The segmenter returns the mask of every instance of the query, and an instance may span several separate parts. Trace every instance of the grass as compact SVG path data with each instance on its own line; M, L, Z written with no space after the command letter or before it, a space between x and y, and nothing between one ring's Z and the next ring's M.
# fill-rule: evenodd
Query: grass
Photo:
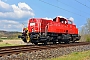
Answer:
M0 43L0 47L7 46L17 46L14 44L4 43Z
M89 51L79 52L75 52L68 55L65 55L60 57L48 59L49 60L90 60L90 49Z
M20 39L9 39L1 40L0 38L0 47L7 46L15 46L24 44L22 40Z
M20 40L20 38L0 38L0 40Z

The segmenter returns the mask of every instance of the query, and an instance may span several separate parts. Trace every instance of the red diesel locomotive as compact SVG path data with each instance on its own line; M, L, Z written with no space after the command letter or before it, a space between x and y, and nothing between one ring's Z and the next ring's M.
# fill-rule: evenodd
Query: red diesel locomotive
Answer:
M41 18L31 18L28 23L28 27L23 29L22 35L18 37L20 38L25 42L30 42L35 44L36 46L38 43L42 43L47 44L47 42L53 42L53 44L58 43L65 42L63 43L68 43L77 41L81 38L80 37L78 33L78 27L77 29L75 24L73 24L73 21L63 18L59 17L57 17L52 20L45 19Z

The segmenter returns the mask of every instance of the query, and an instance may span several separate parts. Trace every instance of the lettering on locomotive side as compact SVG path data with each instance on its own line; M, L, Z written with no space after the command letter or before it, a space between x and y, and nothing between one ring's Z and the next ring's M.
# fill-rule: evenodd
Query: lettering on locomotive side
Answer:
M36 24L34 23L30 23L30 26L34 26Z

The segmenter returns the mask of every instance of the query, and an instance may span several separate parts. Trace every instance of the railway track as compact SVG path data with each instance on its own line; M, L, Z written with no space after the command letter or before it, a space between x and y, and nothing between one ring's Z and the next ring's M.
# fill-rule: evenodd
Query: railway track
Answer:
M59 48L66 47L75 46L86 45L90 44L90 42L78 42L78 43L64 44L59 44L49 45L51 44L44 46L46 45L38 45L40 46L32 45L26 45L14 46L0 47L0 57L4 56L8 56L14 54L24 53L29 52L34 52L43 50L48 49Z

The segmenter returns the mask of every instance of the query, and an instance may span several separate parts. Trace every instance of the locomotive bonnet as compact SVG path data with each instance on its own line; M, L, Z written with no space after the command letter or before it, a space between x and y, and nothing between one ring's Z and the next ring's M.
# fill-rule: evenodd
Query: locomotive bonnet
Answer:
M67 19L62 17L57 16L57 17L51 20L46 19L42 18L31 18L28 22L28 26L27 27L23 29L22 35L17 36L22 39L24 42L29 43L30 42L35 44L36 46L38 43L42 43L47 44L47 42L52 42L53 44L58 43L63 43L61 42L68 43L73 42L74 44L74 42L79 40L80 39L80 35L79 34L78 29L74 23L73 25L73 21Z

